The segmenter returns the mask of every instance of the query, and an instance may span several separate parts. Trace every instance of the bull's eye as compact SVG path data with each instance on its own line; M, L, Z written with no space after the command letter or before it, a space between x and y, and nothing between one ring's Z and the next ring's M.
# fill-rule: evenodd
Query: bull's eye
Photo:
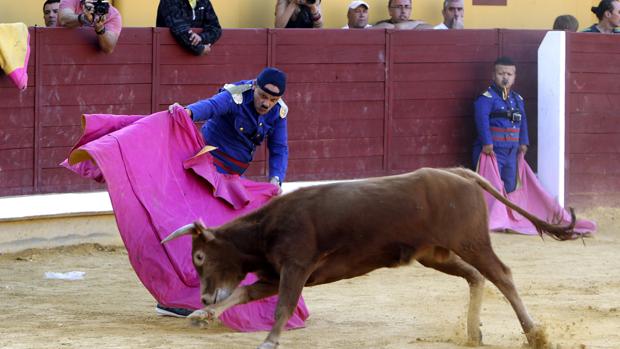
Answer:
M202 251L198 251L194 253L194 263L197 265L202 265L205 263L206 257L204 252Z

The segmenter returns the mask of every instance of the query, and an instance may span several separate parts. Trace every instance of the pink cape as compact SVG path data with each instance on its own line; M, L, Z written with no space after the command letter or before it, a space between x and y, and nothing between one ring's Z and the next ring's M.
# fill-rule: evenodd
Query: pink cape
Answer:
M501 188L501 192L511 201L538 217L555 223L559 218L564 225L570 222L570 213L564 209L546 192L525 160L522 152L518 159L518 180L517 189L511 193L506 194L503 182L500 177L498 164L495 156L481 153L478 166L478 173L488 180L497 188ZM490 229L494 231L513 231L530 235L538 234L534 226L526 219L519 214L509 209L486 192L484 194L488 205ZM579 233L594 233L597 225L591 221L578 219L574 230Z
M199 279L191 260L191 237L185 236L163 245L159 242L179 227L199 219L209 226L217 226L260 207L279 192L273 184L254 182L236 175L221 174L216 171L209 153L193 157L205 146L202 136L180 107L172 114L161 112L148 116L84 115L84 133L63 165L85 177L106 182L120 233L128 252L129 259L140 280L158 302L170 307L201 308ZM228 327L241 331L269 330L273 326L277 296L233 307L223 313L219 319ZM297 307L286 328L302 328L309 313L301 297ZM252 273L241 284L252 284L257 279Z

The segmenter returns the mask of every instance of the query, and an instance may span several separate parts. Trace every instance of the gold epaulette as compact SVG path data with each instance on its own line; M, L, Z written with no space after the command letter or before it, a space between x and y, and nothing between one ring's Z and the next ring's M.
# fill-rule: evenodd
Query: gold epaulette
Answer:
M243 84L239 85L229 84L225 84L223 88L229 92L232 96L233 100L236 104L242 104L243 102L243 93L251 89L252 88L252 84Z
M278 103L280 106L280 118L286 118L286 117L288 113L288 107L281 97L278 102Z

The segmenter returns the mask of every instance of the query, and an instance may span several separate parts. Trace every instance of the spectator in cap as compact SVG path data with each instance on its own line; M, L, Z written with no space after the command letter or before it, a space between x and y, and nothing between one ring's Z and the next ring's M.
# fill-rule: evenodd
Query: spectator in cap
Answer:
M263 70L255 80L246 80L224 85L215 96L194 103L186 107L187 114L194 121L205 121L201 131L207 144L218 148L211 152L218 172L242 175L249 166L256 148L266 139L269 153L269 181L280 186L285 178L288 161L287 120L288 108L282 99L286 86L286 75L280 69L269 67ZM173 110L176 103L171 106L169 110Z
M434 27L434 29L444 30L451 29L464 29L464 0L444 0L443 2L442 15L444 19L442 23Z
M374 28L401 29L432 29L433 27L423 21L410 19L412 12L412 0L388 0L388 11L390 15L390 18L385 20L380 21L375 24Z
M60 0L45 0L43 7L43 12L45 24L46 27L54 27L57 25Z
M220 38L222 30L217 16L210 0L160 0L157 11L156 27L168 27L172 35L181 46L193 54L199 56L208 54L211 50L211 46ZM193 28L199 28L203 31L198 34Z
M349 4L347 13L348 23L343 29L363 29L372 27L368 22L368 17L369 5L364 1L355 0L357 1L353 1Z
M585 29L583 32L602 33L615 34L620 33L619 26L620 28L620 1L616 0L601 0L597 7L591 7L591 11L597 16L599 22Z
M320 4L322 0L277 0L275 12L275 28L322 28L323 24Z
M579 24L578 20L573 16L571 15L561 15L556 18L553 25L553 30L562 30L566 31L575 32L578 30Z

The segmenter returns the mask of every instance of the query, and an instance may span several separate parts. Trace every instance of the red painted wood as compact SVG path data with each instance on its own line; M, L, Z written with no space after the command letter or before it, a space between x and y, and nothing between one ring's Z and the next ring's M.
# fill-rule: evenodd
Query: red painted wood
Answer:
M20 128L33 127L34 123L34 111L30 108L21 108L17 107L5 108L0 107L0 129L9 129Z
M151 64L128 64L106 65L97 64L91 65L51 65L44 65L42 75L44 85L58 86L59 85L99 85L122 84L150 84L152 76L152 68Z
M41 101L41 106L55 106L60 105L64 106L79 105L96 105L127 104L129 105L150 103L151 93L151 89L149 84L124 84L116 85L113 89L108 85L91 85L85 86L81 85L51 86L45 88Z
M23 148L21 149L14 149L0 150L0 172L13 170L33 169L33 155L32 148Z
M32 169L21 169L19 170L4 170L0 171L0 191L0 195L10 195L17 192L21 195L20 191L24 188L25 194L29 192L28 188L32 187L33 175ZM6 194L5 194L4 188L12 189L6 191Z
M19 128L17 129L0 129L0 150L7 149L12 149L33 148L33 128Z

